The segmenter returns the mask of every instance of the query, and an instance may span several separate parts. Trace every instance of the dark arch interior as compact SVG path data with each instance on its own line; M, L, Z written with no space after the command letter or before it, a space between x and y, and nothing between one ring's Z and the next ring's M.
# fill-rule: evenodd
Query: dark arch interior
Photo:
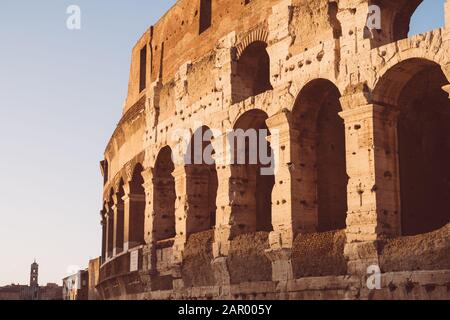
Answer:
M137 164L133 171L132 179L130 183L130 209L129 226L128 230L129 234L129 248L135 247L144 243L144 233L145 211L145 191L143 186L144 182L143 175L142 177L143 168L141 164Z
M109 193L108 202L107 204L108 208L107 230L107 254L108 258L113 256L114 238L113 240L114 234L114 214L112 210L114 203L113 199L114 191L112 188Z
M154 194L153 198L154 206L153 237L154 241L166 240L172 238L176 235L175 226L175 203L176 199L175 182L174 178L172 174L174 170L174 164L172 160L172 152L170 147L164 147L160 152L157 158L155 166L155 171L153 180Z
M116 253L119 253L123 251L124 237L124 202L123 198L125 194L124 189L124 184L123 180L121 180L119 185L119 189L117 193L117 202L116 209L117 213L116 218L117 219L116 224L116 236L115 243Z
M106 159L102 162L103 174L103 182L105 186L108 181L109 177L109 165L107 160Z
M236 103L251 97L272 89L272 86L270 80L270 58L266 49L268 45L260 40L249 45L242 53L236 65L236 73L232 80L232 92L233 102Z
M233 188L232 192L238 205L234 210L234 221L238 228L235 234L240 234L258 231L272 231L272 191L275 183L274 168L274 156L270 144L266 139L270 134L266 124L267 114L262 111L257 110L253 110L242 115L235 125L235 133L249 133L248 137L240 138L233 135L231 145L235 147L232 151L235 160L232 165L232 172L231 170ZM237 160L240 154L245 158L245 164ZM239 144L239 139L245 139L244 143ZM261 156L265 154L264 159ZM250 137L252 137L253 144ZM269 159L270 163L266 160Z
M200 10L199 29L199 34L203 33L205 31L212 26L212 0L200 0Z
M188 235L199 232L208 230L214 227L216 222L216 201L218 185L217 171L213 157L214 153L211 142L213 138L211 130L208 127L204 126L196 130L192 137L187 150L185 160L185 167L187 175L187 191L189 208L186 225Z
M309 83L301 92L294 108L293 115L293 126L298 132L297 143L299 147L299 153L294 160L302 172L300 178L304 187L301 198L304 209L317 214L317 231L328 231L342 229L346 227L347 201L347 189L348 177L346 171L345 130L344 123L339 114L342 109L339 99L340 94L336 86L327 80L320 79Z
M410 79L401 90L397 105L401 108L398 123L398 138L402 223L402 235L412 235L424 233L440 228L449 222L450 211L450 101L447 94L440 88L449 82L438 65L427 63L425 68L417 68L415 74L405 78ZM411 69L398 69L391 72L404 73ZM410 68L414 68L414 64L409 64ZM414 74L410 70L409 75Z
M107 203L108 202L104 201L101 213L102 234L102 252L101 261L103 264L106 260L107 254L107 220L105 216L105 215L107 211Z

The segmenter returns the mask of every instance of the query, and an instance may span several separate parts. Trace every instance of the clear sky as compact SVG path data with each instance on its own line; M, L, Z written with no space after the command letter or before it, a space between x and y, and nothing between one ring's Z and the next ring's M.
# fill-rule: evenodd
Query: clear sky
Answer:
M27 284L29 280L29 267L35 257L40 266L40 284L51 282L60 283L70 266L86 267L89 258L100 255L101 236L100 215L102 182L99 166L106 144L120 117L127 88L131 48L143 32L152 25L176 0L39 0L1 0L0 9L0 230L0 285L15 283ZM426 0L413 19L413 34L443 26L443 0ZM72 32L66 28L66 8L72 4L79 5L82 11L82 30Z

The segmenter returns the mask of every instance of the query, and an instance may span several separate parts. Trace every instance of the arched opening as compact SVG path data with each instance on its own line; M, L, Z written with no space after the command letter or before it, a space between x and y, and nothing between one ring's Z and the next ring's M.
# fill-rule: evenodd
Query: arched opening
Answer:
M115 254L121 253L123 251L124 243L124 202L123 198L125 194L124 189L124 183L122 179L120 182L118 191L116 195L117 199L116 198L115 211L115 237L114 241L115 245Z
M256 281L270 281L272 277L272 265L265 252L269 249L269 232L273 231L272 220L272 193L275 182L275 156L270 144L271 134L266 123L268 116L263 110L254 109L243 113L236 122L232 132L228 134L228 140L232 157L231 162L230 193L231 213L230 248L228 254L227 262L230 273L230 280L231 284Z
M348 178L346 170L345 129L343 119L338 115L342 110L340 102L340 93L337 87L329 81L324 79L317 79L309 83L303 88L298 97L293 110L293 128L297 133L294 143L297 147L296 154L293 160L295 166L299 168L301 184L299 200L305 213L301 215L309 218L310 227L304 229L322 232L343 229L346 225L347 203L347 188Z
M145 210L145 191L143 186L144 182L143 175L142 177L143 168L141 164L137 164L133 170L132 179L130 183L129 207L128 246L129 249L133 248L142 244L144 244L144 232Z
M233 157L231 169L231 177L234 190L231 190L232 200L237 205L233 209L233 220L236 225L233 235L249 233L260 231L272 231L272 191L275 183L274 170L274 155L269 142L266 140L270 136L270 132L266 124L267 114L260 110L251 110L242 115L238 120L235 125L233 133L229 135L229 140Z
M233 103L238 103L252 96L255 96L273 88L270 81L270 57L266 50L267 44L261 41L257 41L250 44L241 54L236 64L236 70L233 78L232 79L232 97Z
M213 148L212 142L214 138L213 133L206 125L197 129L192 136L186 150L184 159L186 178L187 205L186 220L186 241L183 253L183 263L181 272L185 287L206 286L213 286L215 282L213 267L212 268L214 234L216 219L216 201L218 186L218 179L214 157L215 152Z
M216 221L216 201L218 185L217 170L216 172L215 162L213 158L214 152L212 145L213 133L208 127L204 126L196 130L192 137L186 152L185 161L185 168L187 176L187 188L189 211L186 221L186 228L187 236L195 233L212 229L215 225Z
M107 212L107 203L105 200L101 211L101 218L102 234L101 263L103 263L106 261L107 253L107 217L106 219L105 215Z
M109 193L108 201L107 206L107 257L110 258L113 256L114 240L114 214L112 209L114 204L113 195L114 195L114 191L112 188Z
M176 236L175 225L175 204L176 198L175 185L175 181L172 174L174 170L174 164L172 160L172 150L167 146L160 151L155 164L153 182L153 203L154 207L153 234L153 240L157 242L163 240L171 239Z
M424 59L410 59L396 65L387 72L380 81L374 91L374 97L379 103L395 108L399 111L397 127L397 139L398 153L399 175L401 210L401 235L416 235L432 231L440 228L449 222L450 214L450 165L450 102L448 95L441 88L449 82L438 64Z
M105 186L109 179L109 165L107 160L105 158L105 160L101 162L101 166L103 178L103 183Z

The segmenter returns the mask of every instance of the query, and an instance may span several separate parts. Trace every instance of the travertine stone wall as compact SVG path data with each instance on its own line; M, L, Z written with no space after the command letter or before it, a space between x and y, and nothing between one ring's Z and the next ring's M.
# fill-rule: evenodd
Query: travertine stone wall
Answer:
M345 233L345 244L337 259L347 263L346 273L364 282L368 266L380 264L383 243L388 240L404 236L402 214L406 197L402 197L402 154L398 136L398 119L408 115L406 104L426 109L427 92L420 90L421 75L434 79L430 90L441 98L444 89L449 94L450 64L450 1L446 2L446 27L408 38L410 18L421 1L314 0L253 0L246 4L242 1L213 0L211 27L199 34L199 7L190 0L179 0L176 5L141 37L132 51L129 87L122 117L106 148L103 172L106 172L102 216L104 232L103 261L99 278L107 297L208 297L204 288L186 288L197 282L196 277L186 277L186 270L195 269L195 264L183 264L184 258L195 262L195 255L212 261L205 278L198 283L216 283L209 289L222 291L222 295L211 294L215 297L239 297L246 289L232 286L248 277L245 267L235 266L245 261L244 252L262 281L271 273L272 282L254 284L255 290L280 298L310 297L308 289L294 287L307 279L293 280L299 272L298 250L293 243L308 243L302 235L316 234L319 239L324 236L321 231L339 232L341 243ZM271 135L266 138L273 150L277 166L273 188L267 183L263 193L253 166L236 166L221 162L230 146L227 130L268 126ZM213 130L214 165L185 166L183 162L159 157L164 152L183 157L187 152L191 137L203 126ZM272 224L267 229L258 227L258 209L263 201ZM142 166L143 193L133 194L133 174L137 166ZM141 294L126 295L117 282L138 281ZM379 30L367 26L368 17L373 17L373 4L381 8ZM350 298L357 291L366 289L361 284L356 291L339 289L328 297ZM447 119L450 102L440 98L437 118ZM141 233L132 244L138 254L131 257L129 235L137 230ZM437 203L432 209L448 213L443 201L431 201ZM142 68L146 71L146 88L139 91ZM345 161L345 175L333 170L333 165L343 169L344 163L336 160L340 155ZM140 51L147 47L147 63L142 67ZM442 228L450 219L441 212L442 219L435 225ZM316 280L321 284L314 287L329 293L325 280ZM130 275L112 276L120 268L129 269ZM242 242L255 236L262 231L264 240ZM440 136L450 136L449 128L442 126ZM337 135L345 136L345 148L341 147ZM249 57L249 52L258 59L258 69ZM328 131L320 130L322 124L333 125ZM208 239L197 238L200 232L206 232ZM274 293L272 285L278 285L281 291ZM447 154L448 148L443 143L442 154ZM443 170L441 176L450 179L447 171ZM405 95L422 102L410 102ZM336 274L333 281L345 281ZM136 219L144 224L136 228ZM258 198L258 193L272 195ZM431 141L442 141L431 136Z

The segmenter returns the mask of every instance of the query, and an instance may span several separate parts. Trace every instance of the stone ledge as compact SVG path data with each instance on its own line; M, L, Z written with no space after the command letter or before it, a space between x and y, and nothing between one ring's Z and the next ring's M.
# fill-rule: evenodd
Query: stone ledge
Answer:
M234 300L243 298L292 300L300 299L349 300L391 299L404 300L417 298L424 299L450 299L448 288L450 284L450 270L440 270L436 271L428 271L394 272L381 275L381 290L370 290L365 287L365 278L354 276L338 276L316 277L291 280L283 284L278 282L260 282L242 283L238 285L213 286L190 288L178 291L161 291L145 292L121 296L120 299L131 300L137 299L146 300L192 300L223 299Z

